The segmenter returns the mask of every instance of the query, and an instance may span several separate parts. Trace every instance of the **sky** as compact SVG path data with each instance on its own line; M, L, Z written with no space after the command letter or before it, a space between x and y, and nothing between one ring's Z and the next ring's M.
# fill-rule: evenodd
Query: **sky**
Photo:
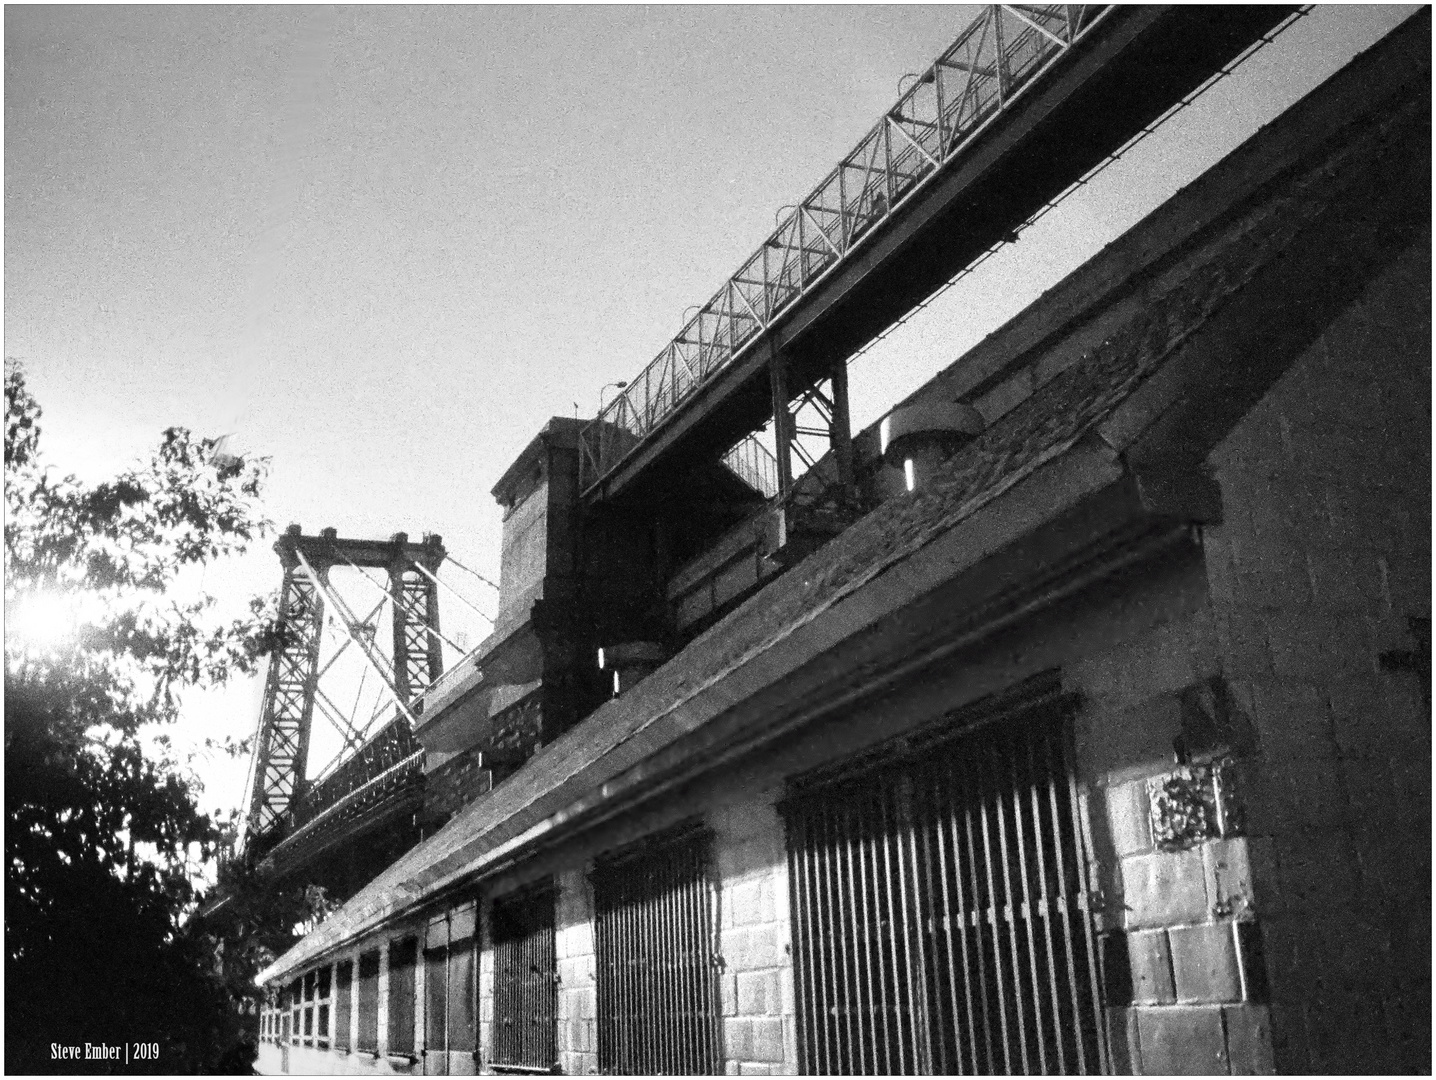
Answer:
M549 416L594 416L603 384L634 377L680 328L684 308L706 300L772 230L776 210L803 197L896 99L900 76L926 67L975 15L973 6L62 7L5 6L4 352L21 359L44 414L42 447L56 468L100 480L148 451L164 427L178 424L272 459L265 506L272 521L359 538L439 532L457 560L497 580L501 516L488 491ZM1319 6L978 269L850 364L854 424L868 425L1414 11L1413 7ZM178 742L251 734L260 713L261 679L188 698ZM238 560L206 570L202 584L232 606L280 584L279 563L266 541ZM197 761L208 809L239 804L247 766L213 754ZM483 638L486 622L445 592L444 631L464 648ZM494 592L452 569L442 575L477 608L493 613ZM316 720L316 758L337 744Z

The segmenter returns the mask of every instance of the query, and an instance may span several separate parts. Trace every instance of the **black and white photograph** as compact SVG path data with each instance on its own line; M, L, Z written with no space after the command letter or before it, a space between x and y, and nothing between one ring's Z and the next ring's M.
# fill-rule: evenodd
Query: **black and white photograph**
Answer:
M4 9L5 1073L193 1075L1431 1075L1432 12L1416 5L541 4L14 5Z

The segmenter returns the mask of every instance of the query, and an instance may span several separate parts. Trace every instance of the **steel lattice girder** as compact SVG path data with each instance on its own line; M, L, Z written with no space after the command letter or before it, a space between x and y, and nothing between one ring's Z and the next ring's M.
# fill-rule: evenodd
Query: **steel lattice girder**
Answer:
M256 765L249 817L250 828L257 833L266 833L282 822L302 787L313 702L313 685L317 669L324 614L323 600L315 584L293 566L286 569L281 596L280 619L284 640L271 662L256 748Z
M822 376L1023 224L1133 137L1300 12L1297 7L1089 7L989 6L909 88L830 174L784 218L764 243L581 435L581 484L588 502L614 497L650 469L656 477L691 457L719 457L773 416L758 380L773 349L795 353L794 391ZM669 453L681 441L690 456Z
M666 418L698 385L742 351L819 277L844 258L874 226L893 213L920 182L954 155L1044 67L1106 13L1105 6L989 6L928 69L809 196L790 210L763 244L683 328L668 346L607 406L583 437L584 484L592 483L610 469L632 442L604 437L609 426L642 438Z
M446 554L438 537L426 537L424 544L410 544L402 532L386 541L342 540L329 528L317 537L306 537L293 525L275 545L285 568L279 617L283 640L271 659L255 750L255 765L248 820L248 832L258 837L289 826L305 795L309 737L315 705L328 703L318 684L324 669L318 666L327 595L338 605L351 638L371 660L384 660L355 637L354 621L327 581L330 568L343 562L356 567L383 568L389 573L394 601L393 678L405 703L442 673L442 655L435 633L438 629L437 587L415 567L436 571ZM363 740L364 732L340 729L348 746Z

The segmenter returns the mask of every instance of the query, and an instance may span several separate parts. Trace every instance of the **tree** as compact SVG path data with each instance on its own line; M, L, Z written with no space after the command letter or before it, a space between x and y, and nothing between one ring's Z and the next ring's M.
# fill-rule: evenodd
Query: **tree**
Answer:
M199 867L217 853L223 827L197 810L197 783L174 758L162 729L178 717L181 691L254 670L263 647L263 604L252 601L247 617L220 622L211 596L176 599L185 578L206 563L240 552L268 529L257 502L267 463L218 454L214 443L170 427L148 462L96 486L52 475L40 458L40 412L18 365L7 363L5 375L5 552L6 1070L11 1072L152 1070L165 1072L248 1071L245 1038L229 987L216 965L212 939L194 931L189 920L199 897ZM121 1044L160 1043L155 1061L56 1060L50 1045Z

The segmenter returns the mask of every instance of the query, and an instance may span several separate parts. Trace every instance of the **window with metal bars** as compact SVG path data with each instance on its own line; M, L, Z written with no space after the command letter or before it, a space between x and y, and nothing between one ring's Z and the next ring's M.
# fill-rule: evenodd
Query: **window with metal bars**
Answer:
M347 1051L351 1046L351 1027L353 960L347 960L337 963L335 976L336 988L335 1025L334 1044L336 1048Z
M596 864L592 877L595 905L599 1069L609 1074L700 1074L721 1072L717 1001L717 977L710 867L711 836L704 830L692 827L653 838Z
M476 980L475 945L476 918L475 905L470 901L431 921L426 930L424 953L426 1009L425 1041L426 1061L425 1071L429 1073L471 1072L474 1064L472 1056L477 1046ZM462 1061L450 1061L452 1053L464 1056Z
M358 1017L357 1050L378 1053L378 981L380 966L380 953L376 950L360 954L358 965Z
M290 1038L293 1045L298 1045L301 1039L302 1017L301 1011L302 1005L302 979L295 979L290 985L289 995L292 1021L290 1032Z
M418 938L410 937L391 943L389 953L388 1034L387 1046L389 1054L410 1055L415 1054L415 1021L416 987L415 971L418 953Z
M787 823L801 1071L808 1073L1090 1073L1106 1069L1082 804L1074 779L1071 740L1072 703L1047 683L951 716L943 734L909 740L903 750L867 757L841 773L797 783L783 808Z
M549 1069L557 1063L556 1022L558 976L555 945L555 895L551 882L495 902L492 914L492 941L495 954L493 1065Z

